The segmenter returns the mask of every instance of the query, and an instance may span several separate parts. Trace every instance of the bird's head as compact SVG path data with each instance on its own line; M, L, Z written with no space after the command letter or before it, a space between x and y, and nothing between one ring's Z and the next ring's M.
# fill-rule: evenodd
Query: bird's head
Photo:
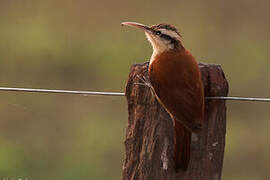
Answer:
M151 26L144 25L139 23L131 22L124 22L120 24L138 28L144 31L146 35L152 46L155 53L161 53L165 51L172 50L177 50L182 48L182 37L175 27L171 25L167 24L159 24Z

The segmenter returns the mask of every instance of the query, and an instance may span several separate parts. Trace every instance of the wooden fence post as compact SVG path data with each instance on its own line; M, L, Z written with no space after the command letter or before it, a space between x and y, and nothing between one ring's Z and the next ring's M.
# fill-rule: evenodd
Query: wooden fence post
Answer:
M221 179L225 143L226 121L226 108L224 100L206 100L206 106L205 121L203 125L203 132L198 136L192 136L191 155L191 160L187 171L181 171L176 173L174 169L173 150L173 125L171 119L167 113L151 93L150 88L145 86L135 84L140 81L137 76L148 78L148 63L132 65L126 89L129 118L126 133L125 148L126 152L122 176L122 180L174 180L217 180ZM219 65L205 64L200 64L205 92L205 96L227 96L228 90L228 85L223 72Z

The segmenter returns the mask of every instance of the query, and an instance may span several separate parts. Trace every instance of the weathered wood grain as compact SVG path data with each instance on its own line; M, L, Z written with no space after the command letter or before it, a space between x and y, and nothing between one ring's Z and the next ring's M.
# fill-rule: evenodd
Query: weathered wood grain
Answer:
M205 118L203 126L203 131L197 136L192 136L191 155L191 160L187 171L180 171L176 173L174 169L173 150L173 126L172 121L167 113L161 105L156 100L149 87L135 84L142 81L137 76L141 77L144 76L148 80L148 63L138 64L132 66L130 72L126 88L126 93L128 105L128 111L129 115L128 124L126 131L125 149L126 153L123 168L122 179L125 180L190 180L217 180L221 179L225 144L226 122L226 106L224 100L206 100ZM205 92L205 96L227 96L228 92L228 85L223 72L219 65L207 64L200 64L200 68L204 85Z

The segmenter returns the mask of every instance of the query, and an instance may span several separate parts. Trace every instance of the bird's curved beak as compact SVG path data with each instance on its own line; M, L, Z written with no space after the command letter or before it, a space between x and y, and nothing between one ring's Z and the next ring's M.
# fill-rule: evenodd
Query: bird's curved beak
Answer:
M122 22L121 25L124 26L124 25L138 28L144 31L145 32L151 32L151 28L143 24L138 23L134 22Z

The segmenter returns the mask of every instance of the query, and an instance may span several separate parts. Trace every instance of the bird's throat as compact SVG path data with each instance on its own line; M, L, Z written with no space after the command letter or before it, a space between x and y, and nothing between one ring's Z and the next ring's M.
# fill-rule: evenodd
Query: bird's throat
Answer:
M157 50L154 50L151 56L149 65L151 65L155 60L156 58L157 60L158 55L162 54L161 53L156 51Z

